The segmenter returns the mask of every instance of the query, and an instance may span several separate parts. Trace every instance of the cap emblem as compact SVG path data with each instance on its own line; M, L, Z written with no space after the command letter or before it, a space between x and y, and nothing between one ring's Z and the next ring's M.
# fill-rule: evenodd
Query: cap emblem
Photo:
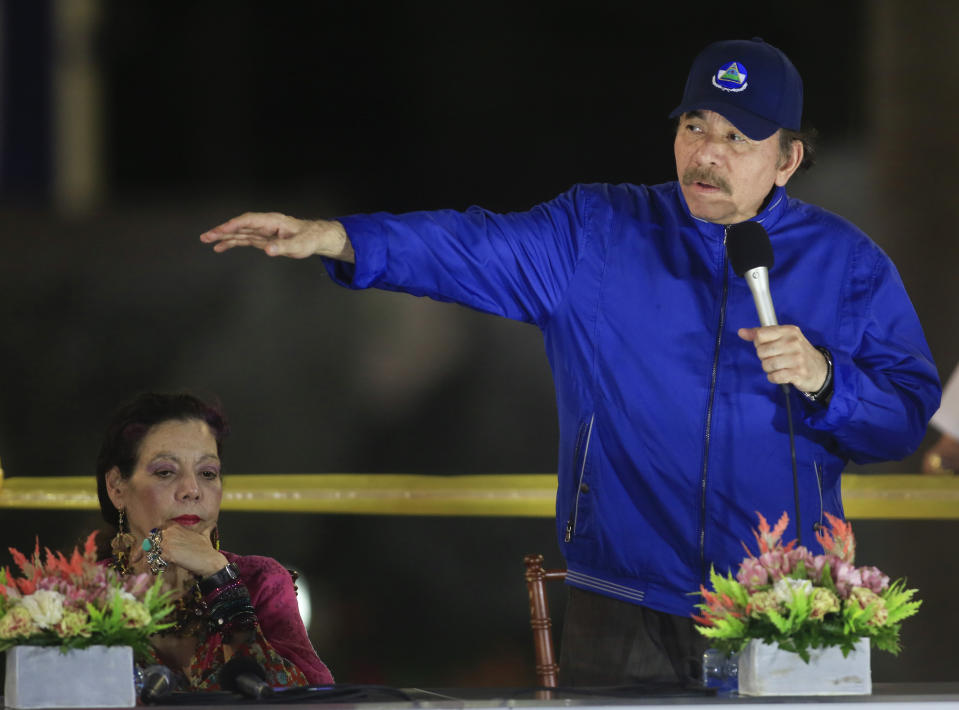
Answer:
M747 70L743 65L735 61L723 65L712 78L712 82L715 87L724 91L737 92L744 91L747 87Z

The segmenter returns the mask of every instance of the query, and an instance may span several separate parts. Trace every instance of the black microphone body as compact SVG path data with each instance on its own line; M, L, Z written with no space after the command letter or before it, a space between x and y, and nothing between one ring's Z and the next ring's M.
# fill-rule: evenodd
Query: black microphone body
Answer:
M148 702L162 698L170 694L175 686L175 679L172 671L168 667L161 665L150 665L143 670L143 685L140 695L141 701Z
M236 655L219 671L219 679L221 687L226 690L238 693L250 698L260 699L273 695L273 689L266 681L266 672L257 662L246 656Z
M729 226L726 235L726 248L730 263L735 273L745 279L752 294L761 326L778 325L769 287L768 270L773 264L773 254L767 231L757 222L749 221Z

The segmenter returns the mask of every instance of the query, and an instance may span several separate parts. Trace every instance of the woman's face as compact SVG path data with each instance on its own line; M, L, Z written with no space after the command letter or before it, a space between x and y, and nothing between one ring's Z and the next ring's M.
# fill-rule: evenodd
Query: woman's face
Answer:
M138 539L146 537L151 529L177 524L197 532L208 532L216 525L222 496L220 465L215 438L210 428L204 421L193 419L185 421L173 420L158 424L150 429L140 442L139 455L132 475L125 480L115 468L106 474L108 493L115 507L124 510L132 534Z

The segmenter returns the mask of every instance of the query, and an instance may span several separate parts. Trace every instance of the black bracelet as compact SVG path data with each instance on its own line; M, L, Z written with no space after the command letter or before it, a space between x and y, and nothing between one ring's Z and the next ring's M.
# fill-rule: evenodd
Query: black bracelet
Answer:
M219 632L224 634L224 638L230 636L236 631L244 630L248 631L255 628L257 621L257 617L246 587L239 583L225 589L210 606L208 619L209 629L211 633Z
M229 562L225 567L215 573L201 579L198 583L198 585L201 596L206 597L218 589L227 585L239 579L239 572L235 564Z
M831 354L827 348L820 346L816 346L816 349L821 352L825 359L827 367L827 374L824 382L820 389L814 393L802 391L803 394L809 401L820 404L824 404L828 402L833 390L833 362Z

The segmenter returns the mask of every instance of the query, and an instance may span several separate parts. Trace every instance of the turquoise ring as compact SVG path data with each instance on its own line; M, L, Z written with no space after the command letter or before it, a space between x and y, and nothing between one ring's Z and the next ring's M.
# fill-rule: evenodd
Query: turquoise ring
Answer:
M146 553L146 560L151 573L157 575L167 568L168 564L161 556L163 551L160 544L162 539L162 531L157 528L153 528L150 532L149 536L142 542L141 547Z

